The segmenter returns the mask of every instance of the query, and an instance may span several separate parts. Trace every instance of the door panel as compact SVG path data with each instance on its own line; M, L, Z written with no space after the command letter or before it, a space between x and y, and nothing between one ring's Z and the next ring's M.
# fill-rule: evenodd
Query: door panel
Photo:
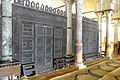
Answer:
M44 27L43 27L40 25L36 25L35 28L35 61L36 67L37 71L36 69L37 73L39 73L39 71L43 71L44 69L44 67L43 67L45 64L45 49L44 51L45 47L45 44L44 39L45 41L44 37L44 33L45 31Z
M35 49L36 48L35 54L36 56L35 62L37 66L36 65L37 73L41 72L39 71L47 70L49 66L49 70L51 67L52 69L52 64L53 60L52 62L53 50L53 28L51 27L49 27L41 25L36 25L35 28L35 32L36 32L35 36L37 37L35 37L36 41L35 47L36 45Z

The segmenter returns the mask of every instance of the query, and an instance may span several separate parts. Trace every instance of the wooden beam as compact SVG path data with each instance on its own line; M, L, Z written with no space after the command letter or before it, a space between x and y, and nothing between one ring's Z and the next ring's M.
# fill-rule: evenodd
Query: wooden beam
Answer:
M85 14L95 12L94 10L92 11L82 12L82 14Z
M101 12L102 13L108 11L115 11L112 9L105 9L107 10L97 11L94 13L100 13Z
M63 5L61 6L55 8L57 9L67 6L65 5Z
M112 20L120 20L120 18L112 18Z

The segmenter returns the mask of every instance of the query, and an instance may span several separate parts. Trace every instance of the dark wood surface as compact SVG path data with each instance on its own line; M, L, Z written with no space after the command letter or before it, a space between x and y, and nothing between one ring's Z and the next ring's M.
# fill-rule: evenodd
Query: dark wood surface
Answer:
M112 9L108 9L100 11L95 11L95 13L102 13L108 11L115 11Z
M18 74L19 76L18 75L18 80L20 80L20 63L19 62L16 62L12 63L4 63L0 64L0 78L8 76L11 76L11 80L13 80L13 75Z

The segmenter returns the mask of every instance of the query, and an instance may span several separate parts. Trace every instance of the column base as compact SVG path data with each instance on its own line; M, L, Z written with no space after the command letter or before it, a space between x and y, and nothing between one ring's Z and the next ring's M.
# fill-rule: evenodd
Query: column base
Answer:
M78 69L81 69L86 68L86 64L85 66L84 63L76 63L76 66L80 68Z
M112 59L112 57L108 57L106 56L103 58L108 59Z

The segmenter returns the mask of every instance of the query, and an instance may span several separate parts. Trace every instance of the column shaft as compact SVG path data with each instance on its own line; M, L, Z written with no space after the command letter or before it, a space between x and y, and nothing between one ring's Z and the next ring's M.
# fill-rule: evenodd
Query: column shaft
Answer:
M110 58L111 60L112 56L110 52L112 51L110 51L111 47L111 43L110 45L111 39L111 13L113 12L109 11L108 11L106 15L106 48L107 52L106 50L107 58Z
M114 38L114 43L117 43L118 39L118 20L116 20L115 23L115 29L114 27L115 31L114 29L115 33Z
M82 35L82 6L83 0L77 0L77 20L76 33L77 31L76 36L76 45L75 43L76 47L77 61L77 63L76 63L79 68L80 69L85 67L83 63L82 52L83 54L83 48Z
M115 20L114 33L114 52L117 53L118 51L117 52L117 47L118 35L118 20Z
M77 63L82 63L83 62L82 57L82 4L81 0L77 0L77 28L76 26L77 33L76 38L77 36L76 40L77 38L76 43L76 47L77 59Z
M2 61L11 61L12 59L12 5L11 0L3 0L1 1L2 7Z
M98 21L99 29L99 49L98 49L100 54L101 50L101 46L102 42L102 13L98 13L98 17L99 17Z
M71 56L72 54L72 5L71 0L69 0L67 3L67 56Z

